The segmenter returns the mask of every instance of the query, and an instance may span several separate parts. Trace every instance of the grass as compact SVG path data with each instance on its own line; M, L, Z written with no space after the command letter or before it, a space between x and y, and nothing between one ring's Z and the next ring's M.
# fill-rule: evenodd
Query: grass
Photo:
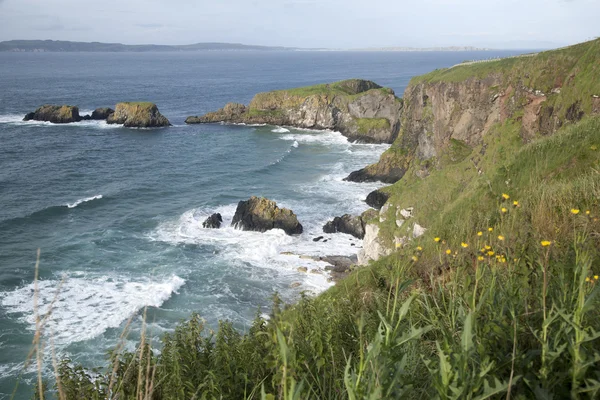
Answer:
M483 178L476 174L473 183L460 187L460 171L470 160L447 164L453 174L430 174L431 184L404 187L406 195L434 198L437 203L416 206L417 217L431 221L429 233L389 256L358 270L317 298L302 297L296 305L286 307L275 296L268 321L258 316L247 333L238 332L226 321L213 333L197 314L179 325L174 332L163 337L161 353L150 351L151 344L143 338L135 352L127 352L117 346L105 370L95 375L69 362L60 363L58 372L64 398L155 399L350 399L427 398L460 399L597 398L600 394L600 284L597 277L600 272L600 176L599 169L600 117L587 119L556 134L511 152L501 152ZM455 180L444 193L442 188L453 175ZM512 130L512 126L502 126L498 133Z
M155 104L151 102L122 102L119 104L125 104L129 106L136 107L136 106L142 108L150 108L154 106Z
M389 120L385 118L356 118L355 121L358 127L358 133L363 134L369 134L369 132L385 130L387 131L391 128Z

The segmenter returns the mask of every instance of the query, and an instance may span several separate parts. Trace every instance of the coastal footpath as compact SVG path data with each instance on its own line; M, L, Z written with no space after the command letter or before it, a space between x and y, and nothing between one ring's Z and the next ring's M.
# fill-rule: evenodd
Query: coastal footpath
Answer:
M287 126L298 128L339 131L351 141L363 143L392 143L397 137L400 130L400 120L402 116L403 103L391 89L382 87L371 81L356 79L295 89L282 90L257 94L248 105L229 103L219 110L202 116L189 116L185 122L189 124L205 123L260 124Z

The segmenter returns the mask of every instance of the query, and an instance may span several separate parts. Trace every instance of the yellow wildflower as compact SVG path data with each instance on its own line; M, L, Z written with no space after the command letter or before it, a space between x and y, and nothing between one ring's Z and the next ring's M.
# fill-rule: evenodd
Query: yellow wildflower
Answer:
M599 276L598 275L594 275L594 280L598 280L599 278Z
M396 249L397 248L401 247L403 245L400 243L396 243L395 247L396 245Z
M489 232L492 232L493 230L492 226L491 228L490 226L488 229Z
M499 235L498 238L498 240L503 241L505 240L505 237L501 235Z
M414 256L412 256L412 260L415 262L418 261L418 257Z
M491 251L487 251L489 252L487 253L489 257L490 257L494 256L495 252L490 250Z
M504 193L502 194L502 198L506 200L510 199L510 196L508 194Z
M477 231L477 236L482 236L483 234L480 230L478 233Z
M586 210L585 214L588 215L590 215L591 211L590 213L590 210Z
M589 277L586 277L585 281L588 282L590 282L591 281Z
M446 254L450 255L452 252L450 249L447 249L446 252Z
M435 237L434 240L436 242L440 242L441 238L440 240L440 237Z
M484 257L483 256L479 256L478 259L479 261L483 261L484 259Z
M508 210L504 207L502 207L501 210L502 213L506 213Z
M424 249L420 246L419 246L415 249L418 251L422 251Z
M542 241L540 242L543 247L545 247L550 246L552 242L550 241L544 240L546 241Z
M485 245L485 249L487 250L491 250L491 246L487 245Z
M517 207L519 206L519 202L515 200L514 202L513 200L513 204L516 208Z
M466 243L462 242L461 245L463 248L468 248L469 245Z
M575 215L579 214L580 210L578 209L571 209L571 213Z

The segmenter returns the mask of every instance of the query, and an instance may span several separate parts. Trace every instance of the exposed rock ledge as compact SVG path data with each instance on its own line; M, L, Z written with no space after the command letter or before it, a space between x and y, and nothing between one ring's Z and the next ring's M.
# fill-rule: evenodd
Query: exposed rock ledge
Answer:
M329 129L339 131L350 140L366 143L392 143L398 135L403 107L403 103L391 89L382 87L371 81L353 79L334 83L287 90L283 90L257 94L247 106L235 103L230 103L220 110L201 116L192 116L185 119L188 124L221 122L230 123L265 124L311 129Z
M287 235L300 234L304 231L296 216L291 210L284 208L279 208L274 201L264 198L260 198L253 196L248 201L240 201L238 205L232 221L232 226L246 230L262 232L273 229L281 229L285 231Z
M151 127L163 127L171 125L168 119L161 114L155 104L147 102L125 102L116 104L115 112L109 115L107 119L107 123L112 124L122 124L126 127L148 128Z
M28 121L32 120L50 122L60 124L78 122L82 120L82 118L79 114L79 110L77 106L61 105L63 106L55 105L43 105L33 112L27 114L23 120Z

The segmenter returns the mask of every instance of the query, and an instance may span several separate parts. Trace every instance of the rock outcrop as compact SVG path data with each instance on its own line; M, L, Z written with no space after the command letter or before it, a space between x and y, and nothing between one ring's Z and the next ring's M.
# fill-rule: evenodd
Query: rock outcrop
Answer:
M121 124L126 127L145 128L171 126L169 120L160 113L156 105L152 103L142 102L125 102L117 104L114 112L108 116L107 121L110 124Z
M370 223L365 225L365 234L363 242L363 247L358 254L358 265L366 265L372 260L376 260L384 256L391 254L392 250L386 247L378 236L380 229L378 225L373 223Z
M115 112L113 109L109 108L98 108L92 112L91 117L92 120L107 120L109 116Z
M312 129L327 129L339 131L350 140L366 143L392 143L396 138L400 129L400 120L403 108L403 101L396 97L392 89L384 88L370 81L354 79L335 83L295 89L277 91L257 94L247 107L241 104L229 103L223 109L197 117L187 117L186 124L223 122L230 123L267 124Z
M238 205L232 221L232 226L244 230L248 230L262 232L273 229L283 229L287 235L299 234L303 232L303 227L298 221L297 217L291 210L284 208L279 208L274 201L265 198L253 197L246 201L240 201Z
M390 196L389 194L379 189L371 192L367 195L365 202L371 207L378 210L382 208L389 198Z
M36 110L35 112L29 113L24 117L24 121L36 120L37 121L42 121L60 124L78 122L82 120L82 118L79 114L79 110L77 106L61 105L63 106L55 105L43 105Z
M324 233L337 233L337 232L349 234L359 239L363 239L365 233L363 219L359 216L354 216L346 214L341 217L335 217L333 220L329 221L324 225L323 230Z
M220 213L215 213L208 217L202 224L204 228L215 229L219 229L223 221L222 217Z

